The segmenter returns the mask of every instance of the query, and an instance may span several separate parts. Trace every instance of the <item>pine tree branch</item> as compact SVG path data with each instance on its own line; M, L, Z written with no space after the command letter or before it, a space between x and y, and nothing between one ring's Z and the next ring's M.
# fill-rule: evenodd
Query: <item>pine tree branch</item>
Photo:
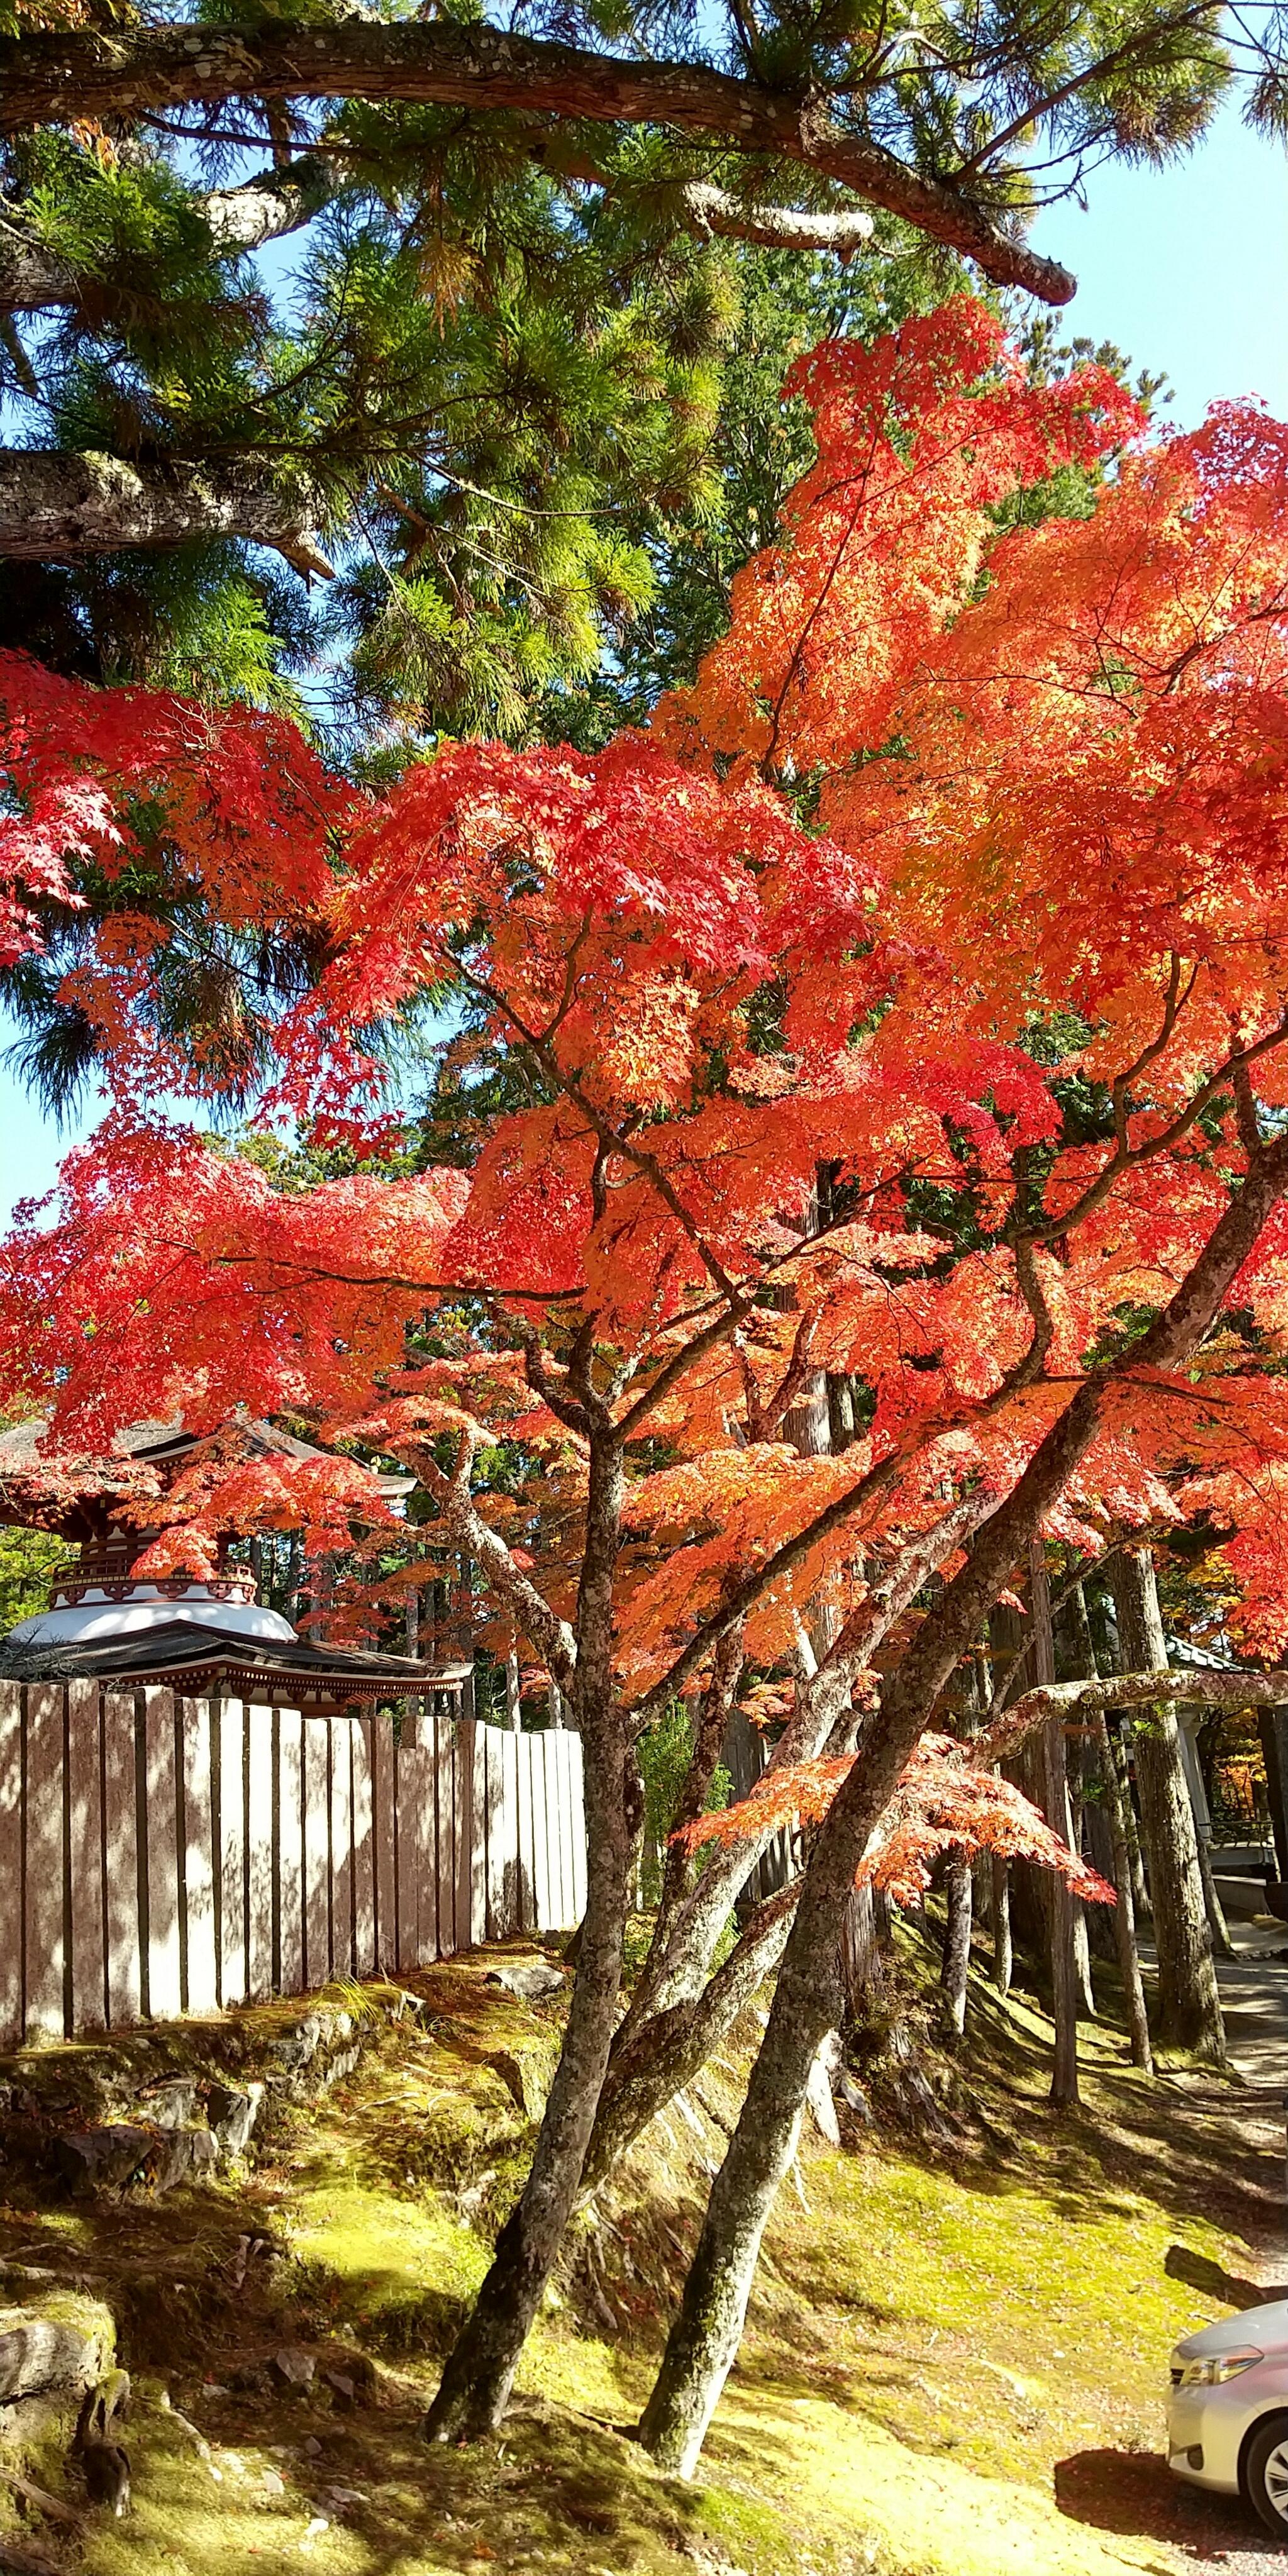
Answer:
M302 228L323 208L335 184L324 152L303 156L279 169L267 169L235 187L194 195L193 209L205 220L216 257L236 257ZM23 222L20 210L0 208L0 314L86 306L98 317L128 302L130 291L126 283L77 266Z
M317 500L306 488L284 489L250 461L234 470L178 463L136 466L106 453L0 449L0 559L16 561L76 560L125 548L174 546L202 538L242 538L277 551L299 572L330 580L335 574L309 523Z
M830 251L845 260L872 239L875 230L874 217L859 209L830 212L801 211L780 205L764 203L748 204L715 184L694 180L682 184L680 202L693 230L746 241L761 247L813 252Z
M36 33L0 42L0 129L13 133L47 121L130 117L195 102L210 106L241 97L264 101L344 97L456 104L476 113L497 109L631 126L650 125L720 142L729 151L791 163L833 180L972 261L994 282L1019 286L1052 305L1067 303L1076 283L1062 266L1029 250L991 217L971 193L908 168L891 152L843 128L820 97L788 97L704 66L679 62L632 62L483 25L451 21L393 25L348 19L338 26L157 26L98 34Z

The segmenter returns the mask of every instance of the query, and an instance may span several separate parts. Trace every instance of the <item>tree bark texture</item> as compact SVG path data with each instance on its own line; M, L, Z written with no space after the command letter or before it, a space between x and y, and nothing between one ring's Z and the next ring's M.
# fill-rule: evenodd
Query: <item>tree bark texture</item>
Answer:
M280 552L297 570L330 580L334 572L310 526L317 499L305 489L284 490L249 459L235 470L178 463L137 467L107 452L0 449L0 558L16 561L72 560L136 547L165 548L211 537L242 538Z
M967 190L910 169L889 152L839 124L822 99L789 96L698 64L628 60L475 22L370 23L351 16L338 25L284 26L260 19L241 26L179 25L113 29L111 36L33 33L0 42L0 130L13 134L43 122L101 118L128 120L176 106L337 97L443 103L477 113L501 110L614 124L664 126L740 154L768 155L822 174L972 260L996 283L1017 285L1053 305L1070 301L1075 282L1066 270L1016 241Z
M1263 1149L1173 1298L1131 1350L1085 1381L1043 1438L1018 1483L989 1520L883 1689L880 1711L864 1730L858 1758L819 1829L742 2112L712 2190L702 2231L659 2374L640 2426L640 2439L663 2468L691 2475L738 2345L764 2227L794 2150L810 2065L822 2040L838 2021L840 1994L838 1929L844 1900L904 1765L960 1659L969 1651L1002 1587L1095 1438L1109 1389L1137 1370L1171 1366L1188 1354L1205 1332L1288 1182L1288 1141Z
M638 1781L628 1727L615 1698L612 1668L612 1609L624 1476L619 1445L602 1431L591 1436L585 1555L579 1592L573 1710L583 1743L587 1844L587 1898L566 2035L525 2188L497 2243L494 2259L470 2317L450 2356L424 2424L428 2437L440 2443L493 2430L504 2415L520 2354L575 2205L617 2015L623 1939L638 1814Z
M945 1873L946 1916L940 1980L944 2012L949 2025L958 2037L964 2034L973 1912L973 1882L970 1862L960 1850L954 1850L947 1861Z
M993 1976L997 1991L1004 1996L1009 1993L1013 1975L1013 1947L1010 1905L1010 1875L1008 1863L995 1859L992 1864Z
M1133 1750L1151 1892L1158 1966L1158 2037L1164 2045L1184 2047L1222 2064L1225 2056L1224 2032L1198 1855L1196 1831L1174 1706L1161 1701L1133 1731ZM1167 1663L1152 1556L1146 1546L1120 1549L1111 1572L1122 1658L1128 1670L1166 1672Z
M1136 1933L1131 1856L1124 1816L1125 1791L1119 1775L1116 1753L1105 1712L1101 1710L1096 1719L1097 1738L1105 1776L1116 1894L1115 1923L1119 1962L1127 2019L1132 2063L1144 2073L1153 2075L1152 2051Z
M1055 2106L1072 2107L1079 2101L1077 2045L1078 1996L1074 1928L1074 1900L1072 1891L1060 1873L1049 1873L1049 1924L1054 2046L1050 2099ZM1064 1734L1060 1718L1052 1715L1043 1726L1040 1748L1042 1806L1048 1825L1064 1840L1070 1827ZM1056 1679L1049 1586L1041 1540L1034 1536L1029 1545L1030 1614L1033 1622L1032 1674L1038 1686Z

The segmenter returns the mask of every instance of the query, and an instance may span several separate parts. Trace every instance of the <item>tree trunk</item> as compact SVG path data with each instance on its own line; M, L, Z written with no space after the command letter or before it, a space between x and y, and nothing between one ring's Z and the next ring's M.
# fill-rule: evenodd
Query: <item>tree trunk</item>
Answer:
M1236 1955L1212 1871L1210 1849L1207 1837L1196 1817L1195 1822L1196 1843L1205 1909L1215 1954L1228 1959Z
M1120 1768L1106 1713L1101 1709L1095 1717L1095 1739L1104 1776L1106 1813L1112 1856L1112 1870L1117 1900L1114 1910L1114 1932L1127 2021L1132 2064L1152 2076L1153 2062L1136 1931L1131 1848L1127 1819L1130 1811L1125 1772ZM1081 1583L1071 1597L1069 1615L1074 1673L1095 1679L1097 1672L1095 1648Z
M331 580L335 570L321 552L311 522L319 504L305 486L289 490L248 457L235 468L178 462L137 467L109 453L0 449L0 558L15 561L73 560L133 548L163 549L214 537L243 538L277 551L299 571Z
M1116 1896L1115 1921L1119 1962L1128 2026L1132 2063L1149 2076L1154 2071L1145 1999L1136 1934L1130 1850L1123 1813L1123 1796L1106 1714L1100 1710L1096 1722L1100 1753L1105 1770L1109 1821L1112 1842Z
M587 1904L580 1931L577 1969L564 2043L523 2194L497 2241L495 2256L471 2316L452 2351L424 2423L427 2437L440 2443L493 2430L504 2415L519 2357L573 2211L606 2070L618 2005L623 1942L640 1799L629 1728L615 1699L612 1668L612 1611L624 1477L620 1451L613 1437L591 1432L585 1554L579 1590L573 1708L583 1745L587 1843Z
M1054 2048L1050 2099L1055 2106L1072 2107L1079 2101L1077 2046L1077 1980L1074 1929L1074 1896L1065 1879L1058 1873L1050 1873L1049 1912ZM1063 1725L1058 1715L1045 1720L1040 1741L1042 1808L1051 1829L1066 1840L1070 1824ZM1055 1665L1049 1590L1041 1539L1034 1537L1029 1548L1030 1605L1034 1642L1031 1663L1036 1684L1055 1681Z
M1133 1730L1133 1748L1152 1898L1158 1965L1158 2036L1164 2045L1185 2048L1221 2064L1225 2058L1224 2032L1205 1903L1192 1805L1184 1768L1174 1707L1161 1702ZM1153 1563L1148 1547L1123 1548L1115 1558L1111 1574L1125 1671L1166 1671L1167 1663Z
M992 1864L992 1894L994 1983L1002 1996L1009 1994L1013 1973L1013 1947L1011 1926L1009 1865L1004 1861L994 1860Z
M840 2001L839 1926L844 1902L902 1769L957 1664L970 1647L998 1593L1095 1438L1110 1391L1125 1370L1174 1365L1200 1340L1288 1183L1288 1142L1264 1148L1169 1304L1119 1362L1084 1382L1042 1439L1015 1487L982 1528L966 1561L945 1588L882 1689L880 1710L864 1726L856 1760L819 1828L776 1987L774 2002L739 2120L710 2196L707 2214L658 2378L641 2422L640 2438L662 2467L690 2475L738 2345L763 2230L794 2149L810 2066L818 2047L837 2022Z
M973 1912L973 1883L970 1861L957 1849L949 1856L944 1877L947 1906L940 1981L944 2012L949 2025L959 2038L964 2034Z

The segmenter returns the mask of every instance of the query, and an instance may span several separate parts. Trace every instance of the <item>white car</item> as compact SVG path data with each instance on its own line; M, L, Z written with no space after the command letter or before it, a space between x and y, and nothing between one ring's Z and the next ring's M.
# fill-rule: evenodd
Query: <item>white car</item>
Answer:
M1288 2299L1252 2307L1181 2340L1172 2354L1168 2420L1169 2467L1181 2477L1210 2490L1245 2497L1277 2539L1288 2542Z

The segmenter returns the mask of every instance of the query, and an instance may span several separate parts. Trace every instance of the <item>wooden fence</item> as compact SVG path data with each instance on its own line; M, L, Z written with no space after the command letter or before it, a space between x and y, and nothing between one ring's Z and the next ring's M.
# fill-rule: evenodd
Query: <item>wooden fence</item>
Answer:
M566 1731L524 1735L431 1714L407 1718L397 1743L389 1716L331 1720L234 1700L178 1698L164 1687L112 1694L89 1680L62 1685L0 1684L0 2046L102 2030L319 1988L331 1978L403 1973L484 1940L575 1926L585 1905L585 1860L580 1738Z

